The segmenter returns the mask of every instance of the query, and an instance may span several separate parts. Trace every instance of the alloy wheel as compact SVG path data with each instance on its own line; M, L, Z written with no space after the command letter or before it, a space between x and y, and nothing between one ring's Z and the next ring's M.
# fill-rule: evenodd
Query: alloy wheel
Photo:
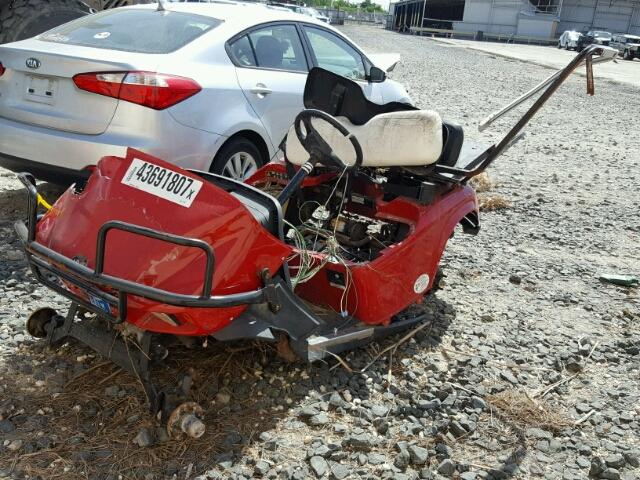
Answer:
M234 154L229 158L223 169L222 174L233 179L243 181L252 175L257 171L258 167L257 161L250 153L240 151Z

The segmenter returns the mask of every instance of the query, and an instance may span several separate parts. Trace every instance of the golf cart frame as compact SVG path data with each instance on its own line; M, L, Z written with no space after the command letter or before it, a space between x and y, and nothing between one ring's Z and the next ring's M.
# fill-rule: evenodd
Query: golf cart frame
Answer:
M126 342L116 342L129 315L129 295L172 306L216 309L238 306L248 307L228 325L212 336L219 340L252 339L276 341L279 333L288 336L291 349L299 356L309 361L320 359L328 353L336 353L407 328L423 320L425 315L411 307L395 316L388 324L363 324L353 319L348 323L337 313L334 318L319 317L294 291L286 267L272 275L266 268L259 273L261 285L258 289L225 295L211 295L216 259L215 250L206 242L120 221L108 221L101 226L96 241L94 268L87 267L86 259L68 258L36 240L39 198L33 175L19 174L28 194L28 208L27 223L16 222L16 230L23 243L29 265L38 280L56 292L70 299L72 304L65 318L49 308L38 310L31 315L27 323L28 332L37 337L45 338L50 345L56 346L73 337L140 378L154 413L163 409L165 395L151 381L150 366L157 358L153 335L150 331L139 331L136 348L129 348ZM206 258L201 295L188 295L160 289L107 274L104 270L105 251L109 242L109 232L119 231L172 244L201 250ZM576 56L569 65L500 111L487 118L480 127L485 127L545 87L546 89L509 132L498 142L464 165L444 165L438 163L425 167L421 175L423 181L416 198L428 201L428 190L464 186L470 179L486 170L519 136L524 127L576 68L586 62L588 93L593 94L592 64L610 60L615 56L615 51L599 46L591 46ZM273 198L269 207L279 212L286 196L305 181L313 167L304 165L295 173L279 198ZM259 195L264 201L264 194L251 186L211 174L201 173L221 183L234 184L248 194ZM478 231L477 219L465 211L462 216L463 225L470 234ZM62 280L91 295L93 302L62 285ZM96 319L87 319L87 312L97 315Z

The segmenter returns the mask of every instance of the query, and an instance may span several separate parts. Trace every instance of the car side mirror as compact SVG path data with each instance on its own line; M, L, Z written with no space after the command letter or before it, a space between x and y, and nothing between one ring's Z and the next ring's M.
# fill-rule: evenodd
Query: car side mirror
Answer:
M369 76L369 81L373 83L380 83L385 81L386 79L386 73L381 69L375 66L370 67Z

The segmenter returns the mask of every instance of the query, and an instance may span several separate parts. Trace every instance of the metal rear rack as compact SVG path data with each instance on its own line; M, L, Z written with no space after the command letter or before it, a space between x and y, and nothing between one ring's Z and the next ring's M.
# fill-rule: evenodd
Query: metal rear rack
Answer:
M211 295L215 261L215 256L211 246L202 240L183 237L120 221L110 221L102 225L98 233L96 246L95 269L90 268L43 245L36 240L36 235L38 195L34 177L27 173L22 173L17 175L28 191L28 219L26 224L20 221L15 223L16 232L23 243L27 259L34 274L38 280L53 290L77 303L92 312L108 318L115 323L123 323L126 319L128 294L173 306L209 308L221 308L262 303L277 304L277 293L275 285L269 280L268 272L263 272L264 287L256 290L225 295ZM186 295L160 289L110 275L104 272L106 247L108 234L111 230L118 230L174 244L201 250L206 258L202 295ZM107 312L68 289L59 280L64 280L117 309L117 315Z

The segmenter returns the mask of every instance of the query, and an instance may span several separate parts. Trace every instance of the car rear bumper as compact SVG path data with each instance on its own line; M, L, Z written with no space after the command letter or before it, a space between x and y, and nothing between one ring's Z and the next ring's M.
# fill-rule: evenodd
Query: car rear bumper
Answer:
M99 135L87 135L60 131L16 122L0 117L0 165L13 171L27 171L40 179L62 184L68 184L89 174L87 168L94 165L104 156L124 156L128 146L146 152L182 167L207 171L215 154L225 139L223 136L185 126L173 121L168 113L159 121L139 122L135 125L124 125L120 123L112 126L104 133Z
M17 173L24 172L28 172L40 179L49 182L62 185L66 185L88 178L90 171L89 169L79 170L70 169L54 165L37 162L0 153L0 166Z

